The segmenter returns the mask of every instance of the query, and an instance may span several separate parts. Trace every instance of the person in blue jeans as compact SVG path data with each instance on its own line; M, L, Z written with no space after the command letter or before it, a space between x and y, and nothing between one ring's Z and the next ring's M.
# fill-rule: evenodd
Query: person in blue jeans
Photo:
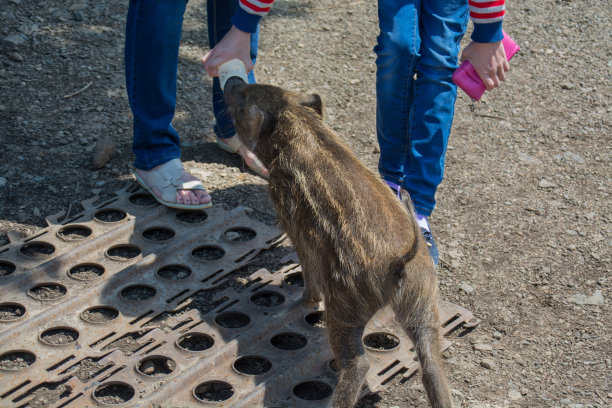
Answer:
M376 54L377 134L380 150L379 171L382 177L397 194L404 188L411 196L416 212L415 216L427 242L434 264L438 264L438 251L427 220L434 208L436 190L443 177L445 155L453 118L457 88L450 78L456 69L461 40L466 30L470 15L474 24L472 41L463 51L462 58L470 61L489 90L499 85L509 68L502 43L502 21L505 10L504 1L460 0L378 0L378 8L380 32L374 50Z
M185 171L180 160L180 141L178 133L171 124L175 111L177 87L177 68L183 18L188 0L130 0L126 25L125 50L125 68L127 93L133 116L133 151L135 155L134 174L139 184L150 192L161 203L170 207L188 209L200 209L211 206L211 198L199 180ZM258 41L258 26L260 18L268 13L274 0L207 0L208 33L211 50L203 59L205 69L213 76L218 76L218 66L225 62L238 57L246 65L250 84L255 82L252 70L256 61ZM218 78L213 78L212 100L216 123L214 130L217 137L218 145L228 151L240 154L250 168L265 177L267 170L236 136L232 121L227 112Z

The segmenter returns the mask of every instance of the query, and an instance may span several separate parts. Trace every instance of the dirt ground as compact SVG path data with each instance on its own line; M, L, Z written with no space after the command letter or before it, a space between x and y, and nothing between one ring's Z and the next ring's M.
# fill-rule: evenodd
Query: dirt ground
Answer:
M612 60L612 15L609 1L519 0L508 2L505 28L522 48L511 62L511 73L501 89L486 94L481 102L473 104L465 94L459 95L443 181L431 224L441 252L440 285L442 298L470 309L483 323L469 334L451 336L453 346L443 354L458 407L612 407L612 349L611 314L612 202L610 197ZM95 195L108 195L131 179L131 118L124 87L123 42L127 1L0 0L0 246L7 244L9 230L27 235L46 225L44 217L62 210L76 215L81 201ZM317 90L328 103L328 122L370 168L376 170L378 155L375 127L374 53L377 31L376 2L345 0L278 0L262 23L260 49L256 73L259 81L298 91ZM205 1L193 0L188 5L180 54L178 102L175 125L182 136L182 152L186 167L202 178L216 205L231 208L241 205L252 208L258 219L272 225L276 220L268 197L251 193L266 182L244 168L240 159L216 148L212 131L211 80L204 75L199 59L207 50ZM427 404L420 380L394 381L383 390L360 401L359 407L413 407ZM90 161L94 145L100 138L110 138L117 148L109 164L95 171Z

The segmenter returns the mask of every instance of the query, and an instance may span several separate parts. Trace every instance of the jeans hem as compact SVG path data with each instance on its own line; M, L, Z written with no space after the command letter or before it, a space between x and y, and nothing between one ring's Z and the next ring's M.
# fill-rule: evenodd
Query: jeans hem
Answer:
M150 170L155 167L166 163L174 159L180 159L180 155L171 155L169 156L165 156L163 157L147 163L143 165L138 160L138 158L134 163L134 167L140 170L146 171Z

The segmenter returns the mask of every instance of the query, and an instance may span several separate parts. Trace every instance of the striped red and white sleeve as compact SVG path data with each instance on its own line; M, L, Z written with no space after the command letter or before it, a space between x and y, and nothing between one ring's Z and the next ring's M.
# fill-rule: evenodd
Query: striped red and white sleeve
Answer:
M499 41L503 38L502 29L502 23L505 13L505 0L469 0L469 4L470 16L474 25L474 31L472 35L472 40L486 43Z
M232 19L232 23L239 29L246 32L254 33L257 29L257 25L262 17L269 13L274 0L239 0L239 8Z

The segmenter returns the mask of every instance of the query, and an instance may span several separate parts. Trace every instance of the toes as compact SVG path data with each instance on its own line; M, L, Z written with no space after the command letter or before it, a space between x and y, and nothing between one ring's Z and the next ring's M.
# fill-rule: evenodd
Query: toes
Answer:
M196 197L200 204L205 204L211 201L211 197L210 196L206 191L202 190L195 190L194 193Z
M190 205L191 203L196 204L195 200L195 196L188 190L181 190L177 191L177 202L184 204Z

